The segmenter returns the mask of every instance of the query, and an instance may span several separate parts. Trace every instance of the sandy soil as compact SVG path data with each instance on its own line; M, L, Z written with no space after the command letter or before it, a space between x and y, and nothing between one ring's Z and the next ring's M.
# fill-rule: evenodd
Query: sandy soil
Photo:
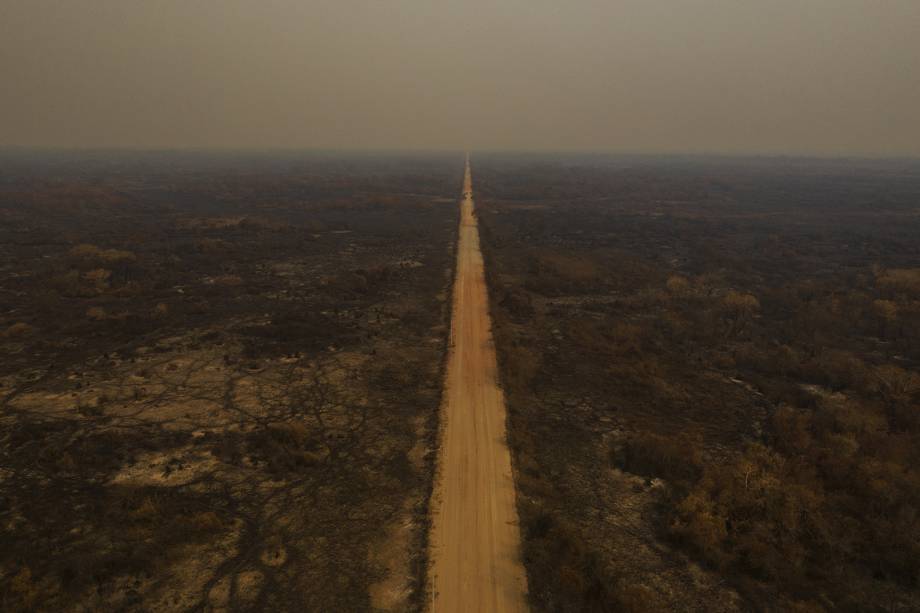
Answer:
M484 612L526 611L526 576L520 558L520 538L510 457L505 435L506 413L502 392L498 386L496 355L492 339L483 264L473 203L471 173L467 159L462 202L451 334L451 350L447 370L447 385L442 416L443 426L437 481L434 492L431 543L431 607L433 611Z

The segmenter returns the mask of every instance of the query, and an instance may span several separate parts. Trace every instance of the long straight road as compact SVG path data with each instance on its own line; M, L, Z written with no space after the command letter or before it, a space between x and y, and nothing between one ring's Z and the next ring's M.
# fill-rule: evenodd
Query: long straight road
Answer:
M430 584L432 588L432 611L472 613L526 611L526 577L520 558L520 538L510 455L506 442L506 411L502 392L498 385L496 356L491 334L487 292L472 193L472 178L467 155L462 201L451 329L451 349L448 360L442 420L443 426L432 512Z

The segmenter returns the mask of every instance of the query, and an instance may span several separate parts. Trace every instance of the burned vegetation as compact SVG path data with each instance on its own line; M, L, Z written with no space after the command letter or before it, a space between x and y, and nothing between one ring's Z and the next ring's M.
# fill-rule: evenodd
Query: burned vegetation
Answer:
M502 156L476 157L480 225L490 285L494 332L509 409L509 425L532 606L540 611L911 611L920 609L920 182L917 162Z
M418 606L422 598L428 499L445 348L461 160L458 156L399 156L140 154L37 155L4 153L0 183L0 531L0 607L4 610L401 610Z

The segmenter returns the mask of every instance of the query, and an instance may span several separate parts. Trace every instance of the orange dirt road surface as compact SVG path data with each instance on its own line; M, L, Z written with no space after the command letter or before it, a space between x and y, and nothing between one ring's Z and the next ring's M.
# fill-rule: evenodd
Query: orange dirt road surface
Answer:
M432 526L430 536L430 560L431 610L436 613L449 612L473 613L526 611L526 576L520 558L520 538L510 454L506 442L506 411L502 392L499 387L496 355L491 335L487 293L476 218L474 214L471 173L467 155L463 192L451 329L451 349L448 359L438 471L432 502Z

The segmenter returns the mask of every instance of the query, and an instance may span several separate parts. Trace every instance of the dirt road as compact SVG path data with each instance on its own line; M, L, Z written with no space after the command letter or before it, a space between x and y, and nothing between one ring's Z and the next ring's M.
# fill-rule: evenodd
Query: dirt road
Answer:
M437 612L498 612L525 611L526 577L520 559L520 540L510 456L505 440L506 413L503 396L498 384L496 357L491 335L487 293L476 218L474 212L470 166L467 158L463 192L452 319L451 342L442 419L444 423L432 511L430 580L432 588L431 610Z

